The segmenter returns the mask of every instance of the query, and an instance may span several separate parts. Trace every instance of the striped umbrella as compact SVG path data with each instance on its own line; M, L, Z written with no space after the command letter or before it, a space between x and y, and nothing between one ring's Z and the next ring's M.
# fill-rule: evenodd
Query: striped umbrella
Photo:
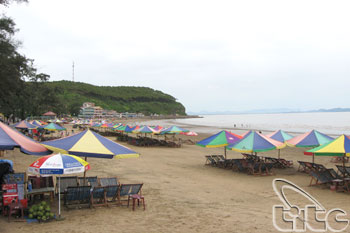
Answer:
M280 142L263 135L257 132L251 131L246 135L246 136L239 141L235 143L230 145L227 147L228 149L244 153L260 152L272 150L277 149L281 149L285 147L285 143Z
M40 126L40 127L37 128L40 129L44 129L50 131L62 131L67 129L63 127L62 127L59 125L54 123L50 123L50 124Z
M26 154L35 155L47 155L51 153L50 151L43 146L37 142L15 130L12 128L1 122L0 123L0 150L13 150L15 147L20 148L20 151Z
M36 129L38 126L32 124L24 120L20 122L15 124L16 125L13 125L14 128L21 129Z
M108 159L116 158L120 158L139 157L138 153L111 140L104 137L88 129L81 132L67 137L55 140L48 141L42 142L43 145L53 151L75 155L85 157L110 158Z
M72 174L81 173L85 172L90 169L90 164L77 156L62 154L58 154L50 155L42 157L37 160L30 165L28 169L29 173L37 175L57 175ZM58 184L58 188L59 218L61 214L60 207L60 177L59 175Z
M293 136L281 130L278 130L270 134L266 135L268 137L280 142L284 143L288 140L293 138ZM278 151L278 158L280 158L280 148Z
M226 146L229 146L227 145L232 144L240 140L242 137L231 132L224 130L218 133L213 135L198 142L196 145L209 148L222 147L224 147L224 151L225 157L226 159Z
M333 140L333 138L329 136L314 130L311 131L306 133L295 137L291 139L286 141L286 142L288 146L303 147L317 147L321 145L325 144ZM313 163L314 161L314 156L313 154L312 161Z

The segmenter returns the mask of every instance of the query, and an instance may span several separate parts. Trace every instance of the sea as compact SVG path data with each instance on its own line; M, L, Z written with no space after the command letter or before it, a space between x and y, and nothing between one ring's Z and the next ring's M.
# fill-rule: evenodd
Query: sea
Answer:
M256 130L266 132L270 132L281 129L292 134L298 134L307 132L314 129L326 134L335 136L343 134L350 135L350 112L315 112L313 113L290 113L268 114L247 114L225 115L201 115L200 118L191 118L167 120L159 123L163 123L166 125L176 124L183 127L190 126L195 126L196 130L205 133L211 133L222 129L242 131L247 130Z

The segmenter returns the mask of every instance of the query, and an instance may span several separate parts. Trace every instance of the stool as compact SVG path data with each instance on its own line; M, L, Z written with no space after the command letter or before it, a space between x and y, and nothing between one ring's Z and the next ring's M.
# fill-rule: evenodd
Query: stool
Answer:
M134 195L129 195L128 198L128 206L129 208L129 204L130 198L132 198L133 204L133 212L135 209L136 199L138 203L138 207L140 204L140 199L143 203L144 211L145 209L145 200L143 196L136 194L132 194Z
M12 203L7 206L7 210L8 220L9 222L10 220L11 215L15 213L19 210L21 211L21 217L23 220L24 216L24 209L23 205L19 202L17 203Z

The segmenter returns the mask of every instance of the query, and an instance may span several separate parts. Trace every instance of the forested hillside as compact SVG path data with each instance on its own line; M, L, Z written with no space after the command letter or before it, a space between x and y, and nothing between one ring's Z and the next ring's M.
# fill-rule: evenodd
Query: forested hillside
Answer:
M64 109L56 109L57 112L65 112L73 114L77 114L83 102L93 102L104 109L115 110L119 112L141 112L147 115L154 113L161 114L175 114L175 113L183 115L185 114L185 107L173 97L160 91L154 90L150 88L144 87L118 86L120 87L102 86L96 86L89 84L79 82L63 81L56 81L54 82L46 82L45 85L48 85L50 89L56 90L56 94L61 103L60 108Z

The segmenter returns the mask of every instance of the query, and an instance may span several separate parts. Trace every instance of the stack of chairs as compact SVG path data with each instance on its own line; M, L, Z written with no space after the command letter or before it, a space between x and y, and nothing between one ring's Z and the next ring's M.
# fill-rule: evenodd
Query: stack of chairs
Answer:
M262 158L255 155L247 154L243 154L245 158L241 159L225 159L223 155L207 155L205 156L206 160L205 165L208 165L221 168L230 169L234 171L243 172L253 175L274 175L273 171L274 163L268 162L267 162L263 159Z

